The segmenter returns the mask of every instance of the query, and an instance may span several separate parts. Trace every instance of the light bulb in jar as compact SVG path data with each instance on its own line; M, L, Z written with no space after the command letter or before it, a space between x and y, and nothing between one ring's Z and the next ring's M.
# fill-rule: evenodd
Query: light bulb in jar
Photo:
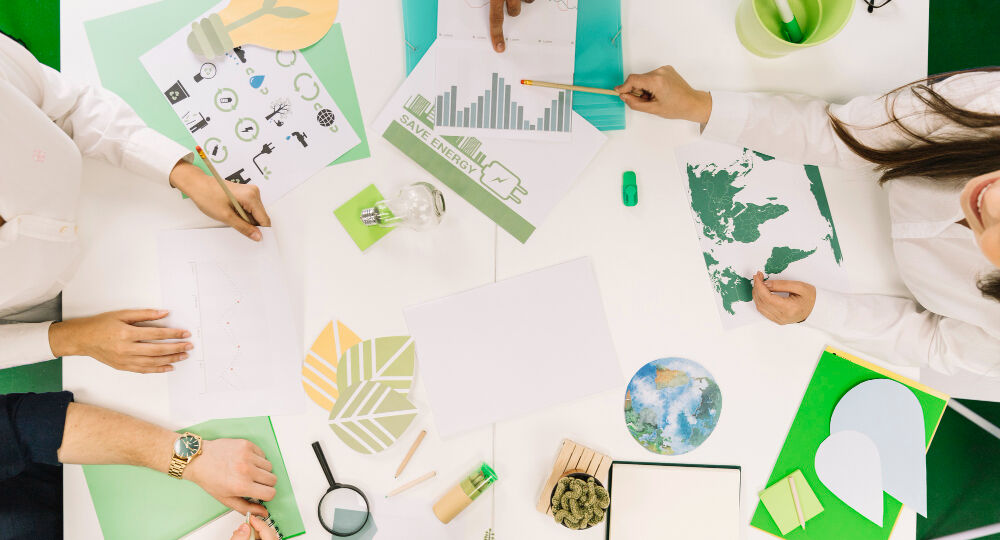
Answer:
M191 32L187 38L188 47L198 56L207 59L213 59L236 47L248 44L258 45L272 50L291 50L304 48L317 42L328 32L336 17L339 0L232 0L224 9L192 23Z
M373 206L362 211L360 218L365 225L392 228L399 226L404 226L419 231L426 230L432 228L440 223L446 210L443 194L431 184L424 182L418 182L403 188L395 197L380 201Z

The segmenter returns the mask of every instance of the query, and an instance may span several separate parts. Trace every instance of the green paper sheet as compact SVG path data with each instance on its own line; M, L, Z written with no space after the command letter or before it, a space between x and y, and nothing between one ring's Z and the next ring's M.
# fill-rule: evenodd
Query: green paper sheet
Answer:
M786 535L791 531L801 526L795 502L788 479L786 476L760 493L760 499L778 526L782 535ZM808 521L823 511L821 504L800 470L796 470L790 477L794 478L797 492L802 510L804 520Z
M149 126L182 145L193 150L196 143L190 133L170 107L139 60L141 56L216 4L219 0L165 0L156 3L85 22L84 26L89 40L102 85L122 97ZM361 140L360 144L335 160L331 165L367 158L370 154L363 121L340 25L336 23L322 40L301 51ZM208 172L200 160L195 163Z
M116 465L83 466L84 472L102 531L106 540L159 540L172 540L185 535L230 510L217 501L192 482L173 479L162 473L140 467ZM264 503L286 539L305 533L303 521L296 505L294 494L269 417L250 417L251 418L215 420L182 429L177 432L191 431L207 439L230 438L245 438L260 447L272 464L274 473L278 479L275 499Z
M0 370L0 394L33 392L38 393L62 391L62 358L47 361Z
M879 527L849 507L826 488L816 474L814 461L817 448L830 434L830 420L836 405L847 392L862 382L878 378L890 378L904 384L914 392L924 412L926 441L929 447L947 404L948 397L882 368L833 349L827 349L822 355L801 403L767 484L771 485L799 468L814 491L825 511L809 521L807 531L796 529L783 536L763 503L758 504L750 525L773 535L790 539L829 540L888 540L903 505L889 495L884 493L884 527Z
M993 38L996 32L996 23L1000 18L1000 3L995 0L931 0L929 10L928 63L928 74L932 75L947 72L966 69L1000 65L1000 42Z
M927 456L928 502L928 517L917 517L917 539L924 540L941 537L1000 522L1000 458L1000 440L950 408L945 412L933 446ZM959 399L960 403L996 426L1000 426L1000 403ZM983 540L1000 540L1000 533L983 537Z
M373 206L384 198L375 185L371 184L335 210L334 214L359 248L363 251L394 229L375 226L370 227L363 224L359 218L362 210Z
M59 0L4 0L3 7L0 11L0 30L24 43L38 61L56 70L60 70L60 4Z

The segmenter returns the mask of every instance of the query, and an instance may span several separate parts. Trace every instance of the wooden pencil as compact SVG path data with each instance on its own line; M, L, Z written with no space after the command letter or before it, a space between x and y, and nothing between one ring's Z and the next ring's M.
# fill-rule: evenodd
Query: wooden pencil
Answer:
M427 433L426 430L422 430L399 466L396 471L394 478L398 478L401 474L414 454L416 450L423 440Z
M386 499L409 489L427 480L436 476L436 471L432 471L424 475L395 489L387 494Z
M795 476L793 475L788 478L789 483L795 506L797 516L800 524L804 531L806 529L804 512L800 503L800 500L798 496L795 480Z
M240 204L226 185L227 181L222 178L206 155L204 151L200 146L196 146L197 153L208 167L213 176L225 193L231 204L243 220L252 225L256 225L245 212Z
M616 96L621 94L613 89L597 88L548 82L528 80L521 80L522 85L543 87L576 91L582 92ZM637 97L642 97L646 95L643 91L633 90L630 94Z

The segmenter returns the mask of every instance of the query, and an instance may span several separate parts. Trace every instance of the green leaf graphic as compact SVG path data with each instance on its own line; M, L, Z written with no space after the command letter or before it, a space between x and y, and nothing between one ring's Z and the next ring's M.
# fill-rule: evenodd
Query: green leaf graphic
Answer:
M393 445L409 426L417 414L417 408L403 396L385 384L373 381L368 381L351 386L341 394L330 415L329 424L332 431L348 446L359 453L368 454L378 453Z
M413 382L415 367L415 346L411 336L393 336L379 338L362 342L352 347L342 355L338 363L337 374L337 388L347 388L363 381L376 381L384 384L407 396Z
M309 15L309 12L301 9L289 6L282 6L271 9L269 13L278 17L289 19L292 18L297 18Z

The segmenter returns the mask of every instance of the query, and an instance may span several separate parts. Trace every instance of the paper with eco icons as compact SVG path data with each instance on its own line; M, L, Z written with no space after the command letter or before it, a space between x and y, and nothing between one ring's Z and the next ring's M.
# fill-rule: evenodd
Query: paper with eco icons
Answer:
M927 513L926 463L924 437L925 426L922 408L915 394L904 385L889 379L874 379L855 386L838 403L834 410L830 425L831 435L820 445L815 458L816 471L821 481L840 499L877 525L882 526L883 506L883 491L923 516Z
M188 47L186 41L190 28L183 28L139 58L173 109L223 177L237 183L251 183L259 187L264 204L273 202L358 144L360 140L301 52L296 50L272 50L250 45L238 47L210 61L197 57ZM212 13L224 7L224 1L207 13Z

